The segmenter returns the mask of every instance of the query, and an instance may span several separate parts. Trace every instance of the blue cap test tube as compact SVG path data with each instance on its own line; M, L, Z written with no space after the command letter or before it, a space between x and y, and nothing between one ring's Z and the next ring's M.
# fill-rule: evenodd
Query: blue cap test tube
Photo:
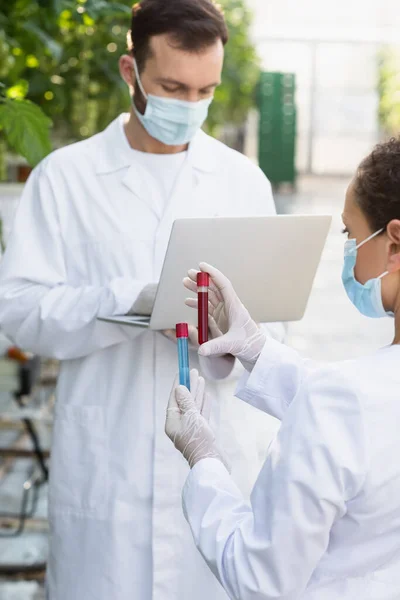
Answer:
M179 384L185 386L190 392L190 377L189 360L188 337L189 336L187 323L180 323L176 325L176 333L178 349L179 375Z

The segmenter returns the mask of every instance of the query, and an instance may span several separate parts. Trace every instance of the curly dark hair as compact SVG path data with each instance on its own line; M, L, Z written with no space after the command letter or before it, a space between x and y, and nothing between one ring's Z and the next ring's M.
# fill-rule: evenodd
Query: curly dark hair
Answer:
M368 221L372 231L385 230L389 222L394 219L400 219L400 138L393 138L388 141L377 145L371 153L361 163L356 174L354 188L357 197L357 201Z

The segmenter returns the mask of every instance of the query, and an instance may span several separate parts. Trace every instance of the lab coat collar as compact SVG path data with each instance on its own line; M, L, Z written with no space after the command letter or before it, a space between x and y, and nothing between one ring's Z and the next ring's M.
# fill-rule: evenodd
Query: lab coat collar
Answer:
M102 174L111 173L119 170L125 167L132 167L133 161L132 151L126 136L124 129L124 123L129 116L126 114L122 114L107 127L103 133L93 137L93 150L96 155L96 174ZM210 138L203 131L199 131L189 146L188 155L188 160L194 169L204 172L213 172L217 170L218 166L210 142Z

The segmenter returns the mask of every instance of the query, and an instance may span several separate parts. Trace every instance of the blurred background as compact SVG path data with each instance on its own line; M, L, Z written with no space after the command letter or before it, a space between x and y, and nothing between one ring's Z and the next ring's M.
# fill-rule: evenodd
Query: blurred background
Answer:
M340 281L343 247L340 218L345 190L357 166L376 142L398 133L400 126L400 47L398 43L400 8L397 0L350 0L328 4L317 0L221 0L232 36L227 49L223 85L218 89L206 128L208 132L258 162L273 184L279 213L333 213L333 224L306 314L301 322L288 324L288 343L314 360L337 360L365 353L391 341L392 325L390 319L373 321L362 318L346 299ZM30 171L50 150L96 134L120 113L129 109L129 94L118 73L117 59L125 50L132 0L0 0L0 245L4 249L23 185ZM43 577L47 554L46 485L57 363L36 358L13 346L0 332L0 467L0 600L43 599ZM266 417L259 422L265 433L266 447L278 424ZM237 421L246 418L237 400Z

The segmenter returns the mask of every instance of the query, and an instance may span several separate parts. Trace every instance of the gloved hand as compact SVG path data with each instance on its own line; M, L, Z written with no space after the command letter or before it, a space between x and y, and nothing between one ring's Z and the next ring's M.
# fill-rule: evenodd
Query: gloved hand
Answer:
M155 301L158 285L157 283L153 283L146 285L140 293L132 307L126 315L132 315L151 316L153 309Z
M200 269L210 274L211 278L209 292L209 328L214 339L202 345L199 349L199 355L206 356L213 356L227 354L231 354L238 358L247 371L252 371L266 342L266 336L260 327L255 323L237 295L230 281L219 271L206 263L200 263ZM197 270L190 270L184 281L185 288L197 293ZM197 309L197 299L188 298L185 303L191 307Z
M169 401L166 419L165 432L174 444L188 462L191 469L198 462L205 458L216 458L228 467L227 462L217 447L215 436L208 422L211 411L211 399L205 392L205 384L204 379L200 377L197 370L192 370L190 374L190 382L191 392L185 387L179 385L179 376L175 378Z

